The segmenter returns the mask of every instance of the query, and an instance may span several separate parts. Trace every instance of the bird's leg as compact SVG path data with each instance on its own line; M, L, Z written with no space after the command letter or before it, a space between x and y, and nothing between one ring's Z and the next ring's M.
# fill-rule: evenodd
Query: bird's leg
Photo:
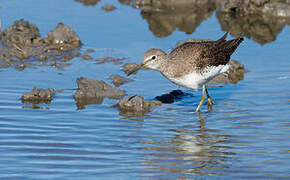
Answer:
M210 106L214 105L215 104L211 97L210 97L207 89L205 86L205 90L208 100L207 104Z
M204 102L206 98L206 97L205 93L206 89L205 85L202 86L202 91L203 91L201 100L196 110L196 112L199 112L201 107Z

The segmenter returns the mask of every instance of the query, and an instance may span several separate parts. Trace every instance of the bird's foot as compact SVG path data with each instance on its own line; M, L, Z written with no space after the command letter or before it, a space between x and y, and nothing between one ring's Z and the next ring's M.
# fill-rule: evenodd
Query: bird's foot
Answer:
M208 98L207 105L210 106L214 105L215 104L213 100L211 99L213 98Z

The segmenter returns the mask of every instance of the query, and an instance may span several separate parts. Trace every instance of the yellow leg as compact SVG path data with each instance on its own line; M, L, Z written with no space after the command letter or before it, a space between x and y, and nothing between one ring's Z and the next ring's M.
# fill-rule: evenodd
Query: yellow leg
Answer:
M211 97L210 97L206 87L205 88L206 94L208 99L208 103L207 101L208 106L211 106L215 104Z
M202 89L203 91L201 100L196 110L196 112L199 112L201 107L204 102L206 98L205 92L206 90L205 84L204 86L203 84Z

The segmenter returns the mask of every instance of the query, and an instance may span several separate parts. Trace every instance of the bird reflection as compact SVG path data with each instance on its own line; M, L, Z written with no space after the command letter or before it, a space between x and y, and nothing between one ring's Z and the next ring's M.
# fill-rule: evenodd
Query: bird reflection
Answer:
M213 130L205 128L205 121L203 117L197 112L199 122L199 126L195 127L196 128L187 127L180 129L174 129L173 131L179 134L173 136L169 142L163 142L161 143L156 141L146 142L142 142L147 145L142 149L148 151L147 156L146 154L147 160L143 163L149 167L149 169L153 171L161 172L165 172L165 174L172 173L179 174L181 178L185 175L217 175L223 172L223 169L229 168L225 164L230 157L233 153L228 152L230 147L221 146L220 144L225 144L230 136L219 134Z

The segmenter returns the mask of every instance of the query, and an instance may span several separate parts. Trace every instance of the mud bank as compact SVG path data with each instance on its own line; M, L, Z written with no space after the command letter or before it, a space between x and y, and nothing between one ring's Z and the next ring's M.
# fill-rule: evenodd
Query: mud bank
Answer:
M38 29L35 25L23 20L16 21L9 27L0 33L1 48L0 46L0 68L14 67L17 68L22 69L29 66L37 65L37 62L42 64L42 65L47 63L49 66L51 60L57 59L57 63L53 63L57 67L59 67L67 61L79 55L79 47L81 46L81 42L79 38L71 28L61 23L58 24L55 29L51 31L43 38L41 37Z

